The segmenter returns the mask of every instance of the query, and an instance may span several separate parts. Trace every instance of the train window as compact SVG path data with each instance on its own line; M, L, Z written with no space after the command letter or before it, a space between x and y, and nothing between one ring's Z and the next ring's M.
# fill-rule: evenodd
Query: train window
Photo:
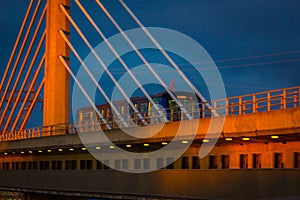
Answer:
M180 108L175 101L176 100L169 100L169 106L171 114L172 119L169 120L174 121L179 121L181 118L181 113Z
M164 166L164 159L162 158L157 158L157 169L162 169Z
M89 113L91 113L91 118L92 120L96 119L96 113L97 112L93 111Z
M124 114L125 111L124 106L121 106L120 114Z
M120 159L117 159L114 161L115 169L121 169L121 160Z
M182 163L181 161L182 165L181 163L182 169L189 169L189 157L183 156L181 159Z
M253 162L252 160L253 164L253 168L261 168L261 154L253 154Z
M134 159L134 169L141 169L141 159Z
M150 102L148 102L148 114L150 117L150 111L152 107L152 103Z
M83 112L79 112L79 121L82 121L83 119Z
M200 158L197 156L193 156L192 159L192 169L200 169Z
M150 159L148 158L144 158L143 161L143 168L146 169L150 169Z
M210 156L209 157L209 169L217 169L218 168L217 165L217 156L212 155Z
M168 167L167 165L166 169L174 169L174 158L170 157L167 157L167 161Z
M27 168L27 162L23 161L21 163L21 170L26 170Z
M295 152L294 155L294 168L300 168L300 152Z
M83 114L83 121L90 121L90 112L86 112L84 113Z
M128 159L123 159L122 162L122 169L128 169L129 167Z
M240 154L240 168L248 168L248 154Z
M274 168L284 168L283 155L283 153L274 153Z

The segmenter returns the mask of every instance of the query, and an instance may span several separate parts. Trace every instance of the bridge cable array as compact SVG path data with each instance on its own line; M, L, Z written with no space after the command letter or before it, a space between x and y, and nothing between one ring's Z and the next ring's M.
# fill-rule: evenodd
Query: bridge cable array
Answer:
M36 103L42 101L39 96L43 87L44 81L40 81L38 78L45 59L44 52L42 48L45 43L45 18L47 7L43 1L39 0L40 1L30 1L18 35L11 54L3 76L1 81L0 88L1 95L0 102L0 108L1 112L0 121L0 132L2 133L11 132L22 129L25 127L33 110ZM39 81L39 86L36 91L36 85ZM18 105L21 103L22 101L22 105Z

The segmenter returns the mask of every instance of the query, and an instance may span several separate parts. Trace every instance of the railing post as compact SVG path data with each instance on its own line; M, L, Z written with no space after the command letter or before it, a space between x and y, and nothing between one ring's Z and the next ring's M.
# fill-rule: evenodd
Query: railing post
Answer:
M213 110L214 112L212 113L217 113L217 103L215 99L213 102Z
M253 95L253 99L252 112L255 113L256 113L256 97L254 93Z
M270 111L271 109L271 105L270 92L268 92L267 95L267 111Z
M297 102L298 102L299 105L300 99L300 86L298 92L295 91L294 94L294 99L293 97L294 101L294 108L298 107L297 106ZM298 100L297 100L297 96L298 96Z
M283 109L286 109L286 89L284 89L283 92L283 98L282 101L283 99L282 105Z
M225 116L228 116L228 108L229 110L228 103L228 99L226 97L225 102Z
M239 115L243 114L243 108L242 101L242 97L239 97Z

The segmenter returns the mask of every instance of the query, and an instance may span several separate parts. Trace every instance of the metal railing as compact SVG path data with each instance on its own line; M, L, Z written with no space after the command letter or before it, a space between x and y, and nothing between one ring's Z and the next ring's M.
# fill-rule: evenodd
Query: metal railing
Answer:
M300 86L294 87L274 90L239 96L231 97L224 99L216 100L209 102L203 102L200 104L192 105L187 109L192 119L201 118L208 118L213 117L213 110L217 112L219 116L227 116L249 114L283 109L300 107ZM49 136L69 134L74 134L78 131L83 132L97 131L105 129L106 125L98 119L93 119L93 120L77 122L74 124L67 123L26 129L23 130L5 133L0 135L0 141L8 141L42 137ZM177 112L167 109L163 111L167 117L168 122L178 121L182 119L186 119L186 116L181 113L183 112ZM145 120L150 124L158 124L164 122L164 118L159 115L152 115L148 112L143 114ZM127 119L128 123L131 127L142 125L140 119L129 116L123 116L124 119ZM116 128L120 128L123 123L119 123L111 117L106 120L110 127ZM211 105L212 109L205 105L209 104Z

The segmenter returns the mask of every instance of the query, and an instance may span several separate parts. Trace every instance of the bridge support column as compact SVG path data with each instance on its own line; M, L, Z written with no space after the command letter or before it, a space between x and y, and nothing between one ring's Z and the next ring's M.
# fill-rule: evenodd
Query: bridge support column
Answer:
M69 22L63 13L60 9L59 5L62 4L69 6L71 2L68 0L48 0L47 20L46 25L46 54L45 71L44 78L45 76L44 97L44 117L43 122L44 126L69 122L69 109L70 101L69 74L61 63L58 58L59 55L69 57L70 53L67 44L63 40L59 33L60 28L61 29L69 33L70 27Z

